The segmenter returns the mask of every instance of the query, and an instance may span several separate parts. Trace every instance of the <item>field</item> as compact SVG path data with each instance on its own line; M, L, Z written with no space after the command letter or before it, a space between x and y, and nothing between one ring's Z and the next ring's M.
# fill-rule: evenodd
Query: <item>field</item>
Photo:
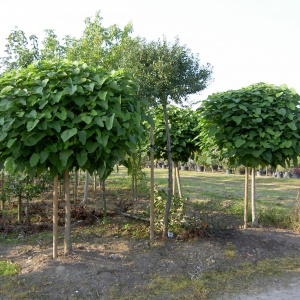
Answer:
M73 221L72 237L73 253L68 256L63 256L63 227L60 227L59 256L57 260L52 260L51 205L51 191L44 195L43 210L51 216L42 220L43 227L33 223L30 228L23 225L8 224L7 219L14 217L14 211L4 210L1 215L0 260L0 299L162 299L238 299L239 295L252 295L267 289L278 288L297 279L300 272L300 265L298 225L299 217L297 197L300 181L296 179L275 178L265 176L257 177L257 205L260 227L256 228L242 229L243 217L244 176L221 173L200 173L192 171L181 171L182 184L184 195L187 199L187 216L196 223L188 228L173 228L174 237L164 241L158 228L155 240L149 242L149 226L147 222L125 217L122 212L147 218L149 176L150 170L144 169L145 176L139 186L137 200L132 201L130 183L125 169L120 168L119 172L115 172L107 179L106 190L109 213L106 219L95 216L95 222L88 224L77 216ZM88 205L84 208L77 208L78 216L87 216L82 211L99 210L103 207L99 186L95 191L91 179ZM155 169L155 183L158 190L167 188L167 170ZM33 220L41 221L39 207ZM82 200L83 173L79 196ZM204 219L206 224L199 229L199 225ZM44 226L47 221L50 226Z

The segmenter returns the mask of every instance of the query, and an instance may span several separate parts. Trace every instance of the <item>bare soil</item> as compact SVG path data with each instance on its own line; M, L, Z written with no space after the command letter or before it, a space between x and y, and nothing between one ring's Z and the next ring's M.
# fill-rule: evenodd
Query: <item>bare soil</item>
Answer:
M84 224L84 220L75 220L73 224L73 255L63 256L63 238L60 239L59 256L56 260L52 259L51 223L33 226L19 230L18 243L4 243L0 245L0 260L8 260L20 265L20 272L17 276L0 278L0 300L25 299L99 299L103 300L116 299L272 299L259 297L270 295L275 299L281 299L282 294L274 295L276 291L283 291L286 299L296 299L286 297L286 289L297 282L300 271L300 267L281 272L279 266L277 275L265 276L264 272L251 273L245 278L236 271L235 280L230 279L227 286L218 276L232 270L239 270L241 266L257 266L261 262L269 260L272 265L285 257L300 262L300 236L290 231L271 228L261 228L244 230L236 228L223 233L219 236L175 236L164 241L158 234L155 240L150 242L147 237L141 237L141 232L148 231L148 224L129 219L119 214L112 214L106 226L99 221L91 225ZM10 227L13 231L14 225L6 225L6 230ZM63 236L63 226L59 229ZM2 230L1 235L7 234ZM49 232L48 237L44 232ZM209 275L211 271L215 275Z

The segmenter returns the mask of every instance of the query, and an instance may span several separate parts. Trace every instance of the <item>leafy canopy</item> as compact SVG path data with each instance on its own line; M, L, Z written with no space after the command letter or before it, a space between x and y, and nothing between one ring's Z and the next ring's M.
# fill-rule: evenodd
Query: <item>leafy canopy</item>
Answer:
M300 124L299 120L300 116L299 102L300 96L292 89L288 89L285 85L279 86L263 83L258 83L239 90L231 90L226 92L213 94L207 100L203 102L200 108L201 114L201 119L199 127L201 131L199 137L202 143L208 149L215 144L221 152L222 156L229 159L229 163L233 165L244 165L250 167L269 165L275 166L280 165L285 166L287 161L292 159L296 165L297 158L300 154L300 134L299 136Z
M197 135L197 131L196 129L198 122L197 112L196 112L189 108L181 108L174 105L169 105L167 108L169 119L169 123L170 133L172 144L172 160L175 162L187 162L191 156L193 152L198 150L198 146L196 146L193 140ZM162 149L166 149L166 135L164 118L162 106L161 105L155 108L154 108L152 113L155 124L154 137L155 145ZM158 160L160 158L167 159L167 153L165 152L155 151L155 156Z
M92 172L97 171L101 178L108 176L116 162L124 158L136 145L144 129L142 124L143 118L142 106L144 102L136 100L137 86L130 76L123 71L109 72L101 67L94 68L82 63L63 61L57 62L42 61L22 69L4 73L0 77L0 124L2 129L0 135L0 159L9 171L24 170L28 174L39 173L48 168L53 176L60 173L65 169L78 168Z

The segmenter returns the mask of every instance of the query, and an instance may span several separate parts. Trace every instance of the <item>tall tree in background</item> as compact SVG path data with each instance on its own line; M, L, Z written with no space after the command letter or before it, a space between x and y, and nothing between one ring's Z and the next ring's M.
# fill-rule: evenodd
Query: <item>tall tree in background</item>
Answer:
M182 104L187 99L189 95L197 93L205 89L210 82L211 78L212 70L209 64L204 66L200 64L198 56L191 53L191 50L184 46L180 45L178 37L172 45L165 38L157 41L148 43L141 40L130 49L131 50L124 54L125 58L124 67L130 69L132 74L138 79L140 86L139 95L144 98L150 100L152 106L162 105L163 110L166 134L166 145L168 164L169 168L168 183L168 198L165 210L163 236L166 238L168 234L168 222L173 193L171 141L167 108L168 103L172 101L178 104Z
M37 36L33 35L27 37L24 31L15 28L11 32L7 38L7 43L5 46L5 53L8 55L0 58L0 70L2 69L8 71L15 69L24 68L31 64L36 60L40 59L40 54L39 49L38 40Z
M293 90L284 85L279 86L263 83L259 83L237 90L231 90L226 92L213 94L207 100L203 102L200 108L201 113L199 138L203 146L207 149L211 148L212 144L217 145L222 157L227 158L230 165L235 166L243 165L252 169L252 225L257 227L258 223L255 208L255 168L270 165L274 167L280 165L284 167L292 161L297 165L297 159L300 154L300 110L299 106L300 96Z

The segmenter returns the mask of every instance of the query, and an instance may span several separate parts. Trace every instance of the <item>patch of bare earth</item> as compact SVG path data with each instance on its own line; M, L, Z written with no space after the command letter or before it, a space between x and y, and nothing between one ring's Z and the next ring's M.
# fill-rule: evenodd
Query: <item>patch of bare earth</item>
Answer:
M53 260L51 244L38 241L33 241L30 245L14 246L0 245L0 260L6 259L17 263L21 268L21 273L14 279L16 284L10 296L1 297L0 290L0 299L15 299L14 294L23 292L24 299L154 299L185 299L182 295L170 292L163 294L148 293L149 284L158 277L176 280L181 277L187 278L193 286L193 279L201 279L202 273L210 269L221 270L247 262L253 263L270 258L280 258L286 256L299 257L300 243L300 237L288 231L260 228L259 229L237 230L221 238L180 240L172 239L165 241L158 239L152 242L145 239L127 238L115 235L94 235L78 237L73 244L73 255L63 256L63 249L61 244L58 259ZM282 287L293 279L295 275L274 280L265 279L251 280L238 295L224 294L217 288L205 297L209 299L217 298L222 299L264 299L262 298L251 298L256 293L264 291L268 287L274 290ZM234 249L234 255L229 255L226 249ZM202 299L195 296L189 299ZM26 242L26 237L21 237Z

